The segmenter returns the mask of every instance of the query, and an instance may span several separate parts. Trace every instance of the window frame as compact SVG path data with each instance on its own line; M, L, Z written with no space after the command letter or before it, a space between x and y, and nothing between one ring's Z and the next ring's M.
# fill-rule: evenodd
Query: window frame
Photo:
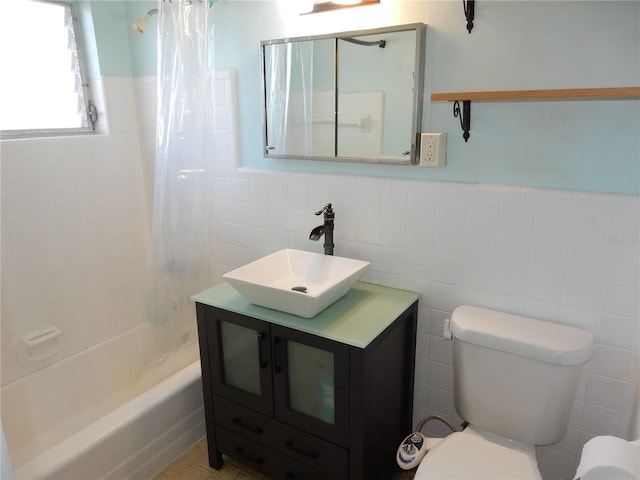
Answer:
M80 77L81 92L78 93L79 100L81 100L82 110L81 114L84 126L68 128L64 127L56 128L0 130L0 140L11 139L50 137L82 135L96 133L96 126L98 119L98 111L92 100L88 72L88 68L83 39L77 12L74 4L68 1L54 0L28 0L35 3L41 3L59 5L67 9L71 19L71 24L72 32L75 43L75 47L78 63L78 74Z

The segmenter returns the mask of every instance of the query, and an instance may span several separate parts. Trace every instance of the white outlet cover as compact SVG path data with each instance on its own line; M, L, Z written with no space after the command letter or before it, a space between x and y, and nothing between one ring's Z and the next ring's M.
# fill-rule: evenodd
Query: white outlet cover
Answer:
M423 167L440 168L445 167L446 147L446 133L421 133L420 142L420 160L419 165Z

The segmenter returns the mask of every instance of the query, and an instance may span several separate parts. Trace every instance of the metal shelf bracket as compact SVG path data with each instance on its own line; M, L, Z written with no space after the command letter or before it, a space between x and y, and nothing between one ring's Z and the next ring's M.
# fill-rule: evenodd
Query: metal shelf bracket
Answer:
M454 117L459 118L461 128L463 132L463 137L466 143L468 141L470 134L470 112L471 100L463 100L462 103L462 110L461 110L459 101L454 101L453 106L453 111Z
M469 34L473 28L473 23L475 11L475 0L463 0L463 7L467 23L466 27Z

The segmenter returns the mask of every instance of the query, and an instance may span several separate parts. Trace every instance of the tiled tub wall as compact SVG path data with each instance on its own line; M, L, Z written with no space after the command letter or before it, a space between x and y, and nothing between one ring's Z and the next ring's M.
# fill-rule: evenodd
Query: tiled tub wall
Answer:
M149 248L149 232L140 155L133 84L130 77L102 77L106 102L97 102L101 116L98 135L2 141L1 147L2 177L2 378L3 384L113 337L137 324L143 316L145 275ZM19 339L51 326L61 328L59 354L39 361L29 360Z
M309 230L321 221L312 214L330 200L336 212L335 254L370 260L372 264L364 279L421 292L414 421L426 413L440 413L457 422L452 399L451 343L442 339L443 321L457 305L468 303L583 327L595 333L597 345L594 359L586 367L573 409L567 436L560 444L540 449L539 462L547 478L572 478L581 447L591 436L606 434L627 437L636 388L639 344L639 197L492 185L430 182L362 177L235 171L231 165L216 180L217 259L218 275L283 246L322 252L322 242L307 241Z

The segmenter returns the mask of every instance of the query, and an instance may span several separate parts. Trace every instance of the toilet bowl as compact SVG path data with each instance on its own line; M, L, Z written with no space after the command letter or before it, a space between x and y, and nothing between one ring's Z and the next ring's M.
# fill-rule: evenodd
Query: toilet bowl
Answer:
M445 338L453 341L454 400L457 412L469 425L464 431L450 434L425 455L416 472L415 480L473 479L512 480L538 480L542 478L537 466L535 446L555 443L562 439L565 433L582 367L593 356L594 340L592 333L581 329L472 306L461 306L456 308L445 325Z
M418 467L414 480L443 480L447 479L488 480L542 480L538 469L534 445L506 439L474 427L470 426L461 432L452 433L427 454Z

